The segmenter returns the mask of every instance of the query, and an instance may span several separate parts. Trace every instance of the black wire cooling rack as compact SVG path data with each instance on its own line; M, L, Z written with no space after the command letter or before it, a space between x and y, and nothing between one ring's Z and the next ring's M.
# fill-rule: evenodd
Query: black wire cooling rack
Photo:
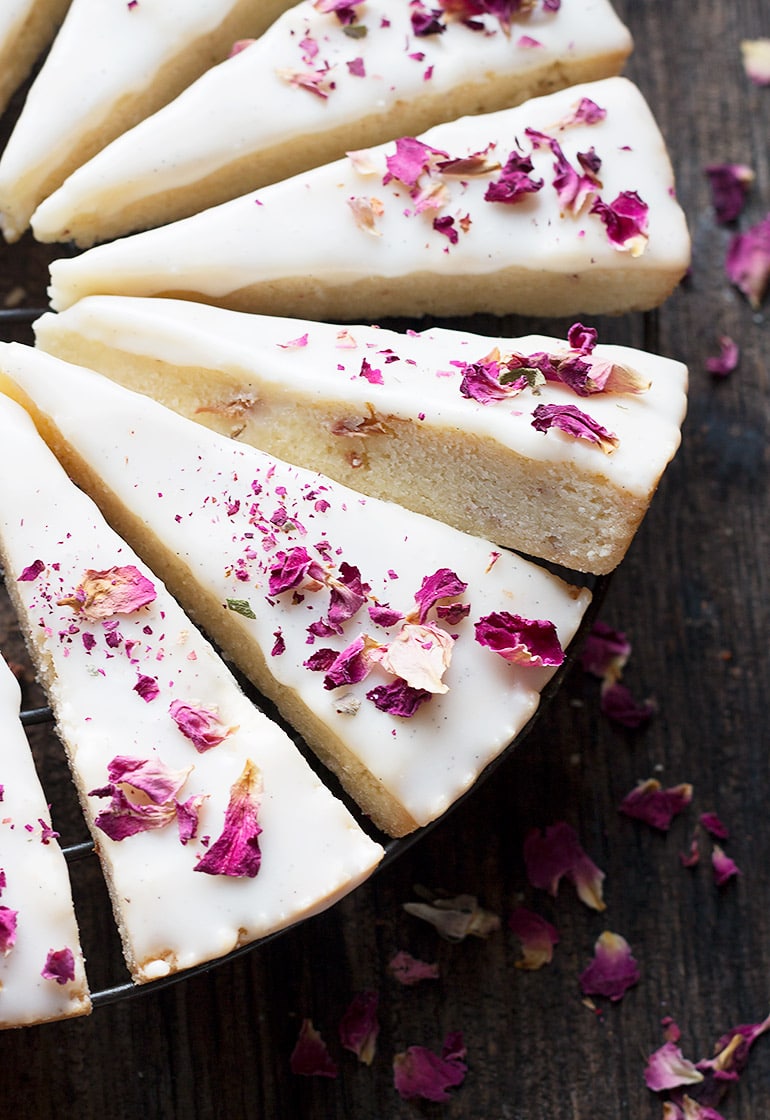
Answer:
M587 586L592 592L592 600L563 663L543 691L540 705L529 721L504 751L488 766L474 785L446 811L451 812L461 804L508 759L515 747L528 735L534 724L555 695L572 666L584 639L597 619L611 576L593 577L554 569L572 582ZM136 984L129 979L115 983L107 982L96 986L90 993L94 1008L119 1002L162 989L231 961L288 932L293 926L288 926L240 947L228 954L144 984ZM51 751L56 750L63 755L55 734L53 713L48 706L23 708L20 719L25 729L42 728ZM439 822L436 821L400 839L376 836L386 851L377 871L388 866L416 843ZM4 335L28 328L45 309L20 307L0 310L0 331ZM340 788L336 779L326 771L310 752L299 742L307 760L341 799L366 831L372 834L372 826ZM98 860L91 839L68 841L65 833L61 846L68 865L72 868L84 862ZM270 702L259 696L246 680L239 678L244 691L263 710L280 723L281 719ZM115 960L109 962L109 972L116 974L123 965L121 954L115 953ZM76 831L76 823L67 821L67 831ZM85 954L92 964L98 952ZM39 765L45 787L45 764ZM76 895L76 913L81 916ZM285 728L296 740L296 736L289 728ZM32 341L29 337L19 341ZM110 906L105 896L105 906ZM3 583L2 594L6 595Z

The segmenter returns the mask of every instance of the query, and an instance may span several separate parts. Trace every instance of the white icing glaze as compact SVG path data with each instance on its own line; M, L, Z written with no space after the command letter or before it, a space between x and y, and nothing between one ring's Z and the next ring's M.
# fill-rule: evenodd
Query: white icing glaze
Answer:
M0 209L5 210L4 228L11 236L20 234L40 198L37 191L56 165L65 165L78 144L102 128L110 132L104 143L136 120L124 118L128 98L149 88L164 64L198 41L213 36L242 0L141 0L133 6L125 0L73 0L45 63L29 91L25 105L0 161ZM243 34L259 34L288 4L288 0L260 0L243 26ZM213 48L211 57L202 61L201 70L226 54L227 46Z
M147 574L144 565L106 524L94 505L70 482L19 406L0 396L0 471L5 496L0 513L0 532L9 580L40 558L46 567L35 579L13 584L23 602L32 639L56 670L51 699L81 789L89 792L107 784L107 763L117 755L159 759L175 770L194 765L179 800L204 793L197 838L181 845L175 823L115 842L94 827L94 835L113 884L128 956L136 962L136 979L146 980L213 958L326 907L369 875L383 851L361 831L348 812L312 772L290 739L247 700L222 662L157 579L155 602L119 619L120 645L108 646L104 624L84 620L70 607L56 602L76 589L86 570L133 564ZM255 879L193 873L197 857L205 853L204 837L219 837L231 788L249 758L259 767L264 787L259 812L262 865ZM169 704L175 698L217 709L222 722L238 730L201 755L170 719ZM147 702L134 690L140 674L157 679L158 695ZM108 801L87 797L89 824ZM94 635L93 649L88 649L83 635Z
M364 416L370 404L379 415L413 421L427 428L449 428L488 438L534 461L569 464L571 473L585 472L634 495L648 496L680 442L680 427L686 411L687 369L682 363L628 347L597 345L594 356L628 366L652 383L648 391L637 394L598 393L583 399L563 385L549 383L530 393L484 404L464 397L458 388L463 375L457 364L478 362L498 346L502 354L567 353L567 341L541 336L514 338L487 337L439 328L408 334L362 325L343 328L332 324L247 314L176 300L107 296L86 298L60 314L46 314L34 325L39 347L54 349L58 334L72 332L132 355L155 358L174 365L221 370L229 382L254 392L257 399L271 396L304 402L344 401ZM532 427L532 409L539 403L575 404L619 437L615 452L606 456L594 445L552 432L548 438ZM382 384L372 382L360 374L363 358L380 373Z
M594 146L601 159L602 198L611 202L621 191L636 191L649 207L649 240L644 253L634 258L612 246L599 215L562 215L553 181L553 154L540 148L533 153L534 175L545 180L545 187L513 206L483 201L489 175L449 181L450 202L439 213L457 218L459 237L455 245L433 227L434 210L416 214L408 191L395 180L383 186L387 156L395 151L394 143L374 147L365 154L372 173L362 173L352 159L339 160L167 226L99 246L75 258L55 261L51 267L51 304L60 311L87 294L158 294L185 291L220 302L241 288L301 277L311 299L313 289L339 286L341 307L345 304L344 293L366 279L406 277L416 272L467 279L468 311L491 307L495 285L472 284L471 277L490 277L503 268L529 268L540 274L577 275L631 268L639 273L684 273L690 254L685 218L674 197L672 172L662 137L638 89L624 78L612 78L573 87L507 110L440 125L423 134L420 140L456 158L479 152L493 142L501 160L506 161L516 136L525 144L525 129L554 130L568 160L576 167L578 153ZM380 199L384 212L376 221L377 237L356 225L349 199ZM560 131L557 123L570 116L584 96L606 109L606 118L594 124L574 124ZM415 294L404 284L404 312L415 311ZM466 214L471 220L466 232L458 225ZM294 296L291 311L303 310Z
M94 374L20 345L5 345L0 352L0 366L54 423L82 458L96 465L102 480L189 567L189 587L200 586L225 605L228 600L248 600L255 619L231 611L244 640L264 650L270 674L308 710L315 713L418 823L426 823L443 812L516 735L534 712L552 669L510 664L474 640L474 621L498 609L553 622L564 646L571 640L590 597L509 553L500 555L486 542L395 506L369 498L220 436ZM415 608L414 595L425 576L447 566L469 585L462 599L471 604L470 616L450 628L458 637L445 681L450 691L433 697L408 720L379 711L364 695L372 686L389 680L379 669L350 690L362 703L355 716L335 712L335 693L323 688L323 674L306 669L302 663L319 647L341 650L364 631L386 642L394 634L373 625L363 608L343 629L343 633L308 644L308 627L328 612L329 591L305 592L302 602L293 604L291 593L268 596L268 572L276 551L302 545L326 566L326 555L335 572L343 561L358 566L372 598L407 613ZM282 635L286 652L272 656L277 631Z
M18 683L4 660L0 658L0 863L0 868L5 874L6 885L0 889L0 906L17 912L16 943L5 956L0 952L0 1027L13 1027L89 1013L90 1001L66 863L55 838L49 838L41 823L51 830L51 817L19 717L21 695ZM67 948L73 953L74 979L61 984L41 975L50 949L58 951Z
M355 142L371 144L394 138L395 123L387 115L397 106L401 134L412 134L446 118L445 97L460 86L482 87L465 98L466 105L475 97L486 110L504 107L509 76L518 75L524 91L537 73L551 69L553 87L567 84L571 67L605 55L611 58L609 74L631 48L630 36L606 0L564 0L557 14L539 9L514 21L507 35L494 17L479 17L483 30L473 30L459 21L447 21L445 32L416 38L412 29L410 0L370 0L357 6L357 23L367 34L353 39L334 13L318 13L312 0L306 0L287 12L247 49L206 73L168 106L116 140L76 173L38 208L31 225L42 240L65 239L73 218L85 210L97 219L141 198L162 192L154 224L161 224L168 191L198 180L248 154L253 156L251 188L276 180L270 161L259 154L277 147L291 162L281 178L310 166L305 152L311 139L315 155L320 135L370 117L366 138ZM283 73L321 73L333 86L323 97L291 83ZM316 163L341 157L350 138L336 142ZM440 99L426 116L425 97ZM285 155L292 146L297 155Z
M3 0L0 10L0 112L4 111L13 92L28 74L38 55L51 40L69 5L69 0Z

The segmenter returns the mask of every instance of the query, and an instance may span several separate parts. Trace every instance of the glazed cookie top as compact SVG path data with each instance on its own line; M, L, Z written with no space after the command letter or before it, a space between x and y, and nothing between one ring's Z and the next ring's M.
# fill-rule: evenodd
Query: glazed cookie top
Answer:
M34 649L47 674L50 699L108 879L133 978L144 981L205 961L322 909L367 877L383 853L314 774L288 736L247 699L224 664L161 583L107 525L92 502L70 481L19 406L0 396L0 470L6 495L0 514L0 543L5 568Z
M53 829L50 813L19 717L21 696L19 685L4 659L0 658L0 891L0 1027L13 1027L89 1013L90 999L66 864Z

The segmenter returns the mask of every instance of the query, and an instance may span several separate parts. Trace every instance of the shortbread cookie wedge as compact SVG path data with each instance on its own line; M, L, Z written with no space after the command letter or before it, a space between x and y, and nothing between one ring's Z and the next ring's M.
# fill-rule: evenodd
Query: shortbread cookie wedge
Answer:
M290 738L247 699L222 661L157 578L106 523L97 508L67 476L20 406L0 395L0 476L4 498L0 510L0 550L8 589L53 711L111 894L128 966L136 982L149 981L216 958L325 908L369 876L383 852L313 772Z
M373 499L228 439L102 377L28 347L5 345L0 352L0 367L33 408L43 431L77 482L92 492L114 525L134 546L232 660L267 694L381 829L400 836L437 818L464 792L528 722L583 617L591 596L496 546L398 506Z
M439 125L424 134L362 151L172 224L90 249L80 256L52 263L50 297L57 311L90 294L174 295L249 311L345 321L379 321L385 316L457 315L481 312L560 316L651 308L668 297L688 268L690 243L684 215L676 200L672 170L662 136L638 88L618 76L555 93L514 108Z
M0 160L0 225L7 241L15 241L23 234L37 205L63 182L69 174L122 132L169 101L208 68L226 58L234 40L246 35L257 35L290 4L288 0L118 0L73 0L42 68L33 83L20 116Z
M31 221L36 238L45 241L71 241L84 246L176 220L340 157L347 151L422 132L433 125L465 114L495 111L559 88L618 74L631 49L631 37L607 0L563 0L559 7L536 0L507 17L477 11L480 5L443 2L427 5L406 0L363 0L345 6L302 0L241 52L209 71L170 104L123 135L77 171L39 207Z
M12 96L28 75L38 58L52 40L69 6L70 0L4 0L0 12L0 115L5 110Z
M91 1003L66 863L52 826L50 812L19 717L21 697L19 685L4 659L0 657L0 908L0 1028L17 1027L89 1014Z
M687 369L682 363L630 348L597 344L595 330L574 324L566 340L540 336L506 339L438 328L405 334L360 324L352 327L241 313L179 300L106 296L86 298L60 314L47 313L34 324L39 348L97 370L214 429L304 467L318 470L370 495L391 500L501 544L573 569L606 574L621 561L648 507L664 469L678 448L686 407Z

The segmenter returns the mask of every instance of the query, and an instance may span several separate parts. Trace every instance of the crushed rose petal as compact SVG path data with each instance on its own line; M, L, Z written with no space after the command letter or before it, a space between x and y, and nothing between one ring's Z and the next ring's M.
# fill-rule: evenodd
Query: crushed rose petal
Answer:
M446 1036L440 1057L425 1047L413 1046L395 1055L393 1060L394 1086L404 1100L422 1099L437 1102L445 1102L451 1099L448 1089L460 1086L464 1080L467 1070L465 1059L466 1053L461 1032L453 1032Z
M627 816L644 822L661 831L667 831L676 815L680 814L691 803L693 790L692 785L685 783L664 790L657 779L647 779L639 782L635 789L625 796L619 806L619 811Z
M179 806L177 796L192 770L192 766L182 770L172 770L158 759L144 759L127 756L116 756L107 764L108 785L89 791L89 796L110 797L110 805L95 816L94 824L111 839L118 842L144 831L162 828L179 818ZM189 807L182 815L189 815Z
M564 660L564 654L554 624L547 620L530 620L506 611L500 611L484 616L475 623L476 641L483 646L488 647L508 661L516 664L539 666L560 666Z
M236 725L226 725L221 721L216 708L208 708L192 703L186 703L178 699L171 702L169 709L170 715L183 735L190 740L198 752L202 753L219 744L239 729Z
M525 970L537 970L553 960L553 947L559 942L558 932L554 926L541 916L524 907L517 907L508 917L508 926L522 943L523 958L515 962L516 967Z
M112 617L116 614L132 614L156 599L155 585L132 564L99 571L88 569L79 585L72 594L59 600L57 605L70 606L88 620L93 621Z
M339 1026L340 1043L347 1049L353 1052L364 1065L371 1065L376 1049L376 1042L380 1027L377 1015L379 996L377 992L372 990L365 990L356 994L344 1013Z
M618 250L629 252L632 257L637 257L643 254L648 240L648 222L649 206L633 191L622 191L609 205L597 197L593 202L590 212L598 215L604 224L611 244Z
M706 370L715 377L725 378L735 371L739 363L740 357L740 349L731 337L722 334L718 339L719 351L717 355L706 357Z
M439 979L439 963L429 963L415 958L404 949L395 954L388 964L388 970L395 979L404 986L412 986L424 980Z
M596 941L594 949L594 958L578 979L583 995L608 997L614 1003L622 998L627 990L639 982L640 974L638 966L627 942L621 935L605 930Z
M538 431L545 433L551 428L556 428L568 435L594 443L606 454L611 454L619 444L618 437L574 405L542 404L537 406L533 412L532 426Z
M548 891L552 896L556 896L561 878L566 876L574 885L580 898L587 906L598 911L605 910L605 904L602 897L604 874L585 853L573 828L566 821L560 821L546 828L544 834L538 829L531 829L524 840L523 853L528 879L533 887Z
M305 1018L302 1022L297 1041L290 1057L290 1068L292 1073L303 1076L318 1076L330 1078L337 1078L339 1070L337 1065L330 1056L327 1046L309 1018Z
M367 692L366 696L380 711L403 718L410 718L414 716L421 705L430 699L432 694L426 690L412 688L406 681L398 679L386 685L379 685Z
M742 874L736 863L729 857L719 845L714 844L712 851L712 866L715 885L720 888L732 879Z
M18 911L12 909L4 905L0 905L0 953L7 956L15 944L17 932L17 921Z
M260 771L251 760L247 760L241 775L231 788L222 833L196 864L194 870L208 874L242 878L255 878L262 862L258 838L262 830L258 823L259 796L263 790Z
M75 979L75 965L73 952L69 947L57 950L51 949L48 953L41 974L42 978L53 980L61 986Z

